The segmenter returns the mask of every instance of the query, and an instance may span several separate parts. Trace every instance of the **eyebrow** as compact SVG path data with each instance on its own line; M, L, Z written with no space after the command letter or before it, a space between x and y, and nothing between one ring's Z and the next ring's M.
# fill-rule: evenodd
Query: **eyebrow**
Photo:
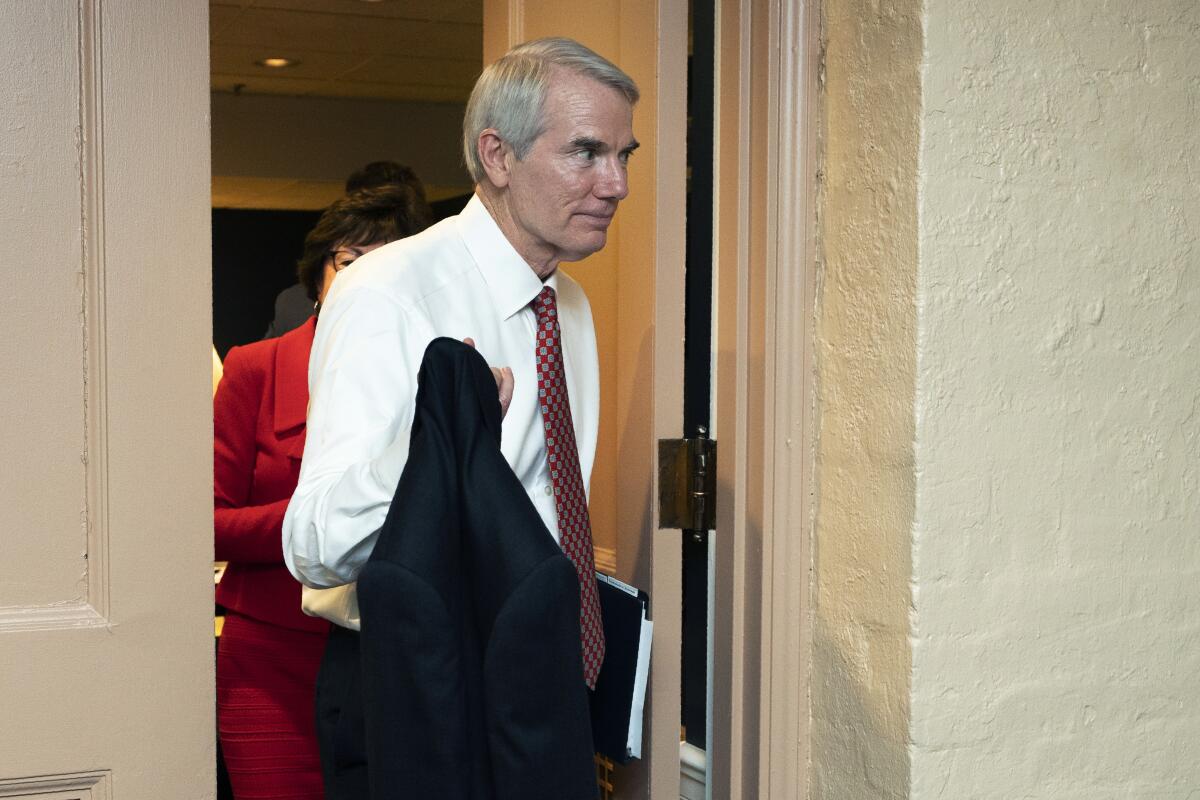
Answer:
M602 151L607 149L607 145L601 140L591 137L577 137L571 141L570 146L573 148L581 148ZM631 153L640 147L640 143L634 140L631 144L620 150L621 153Z

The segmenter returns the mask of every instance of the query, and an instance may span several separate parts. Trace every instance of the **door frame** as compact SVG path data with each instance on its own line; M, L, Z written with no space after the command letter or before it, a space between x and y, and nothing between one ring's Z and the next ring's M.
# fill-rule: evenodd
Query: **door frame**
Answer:
M798 800L808 797L809 703L815 428L814 320L817 295L816 211L818 156L820 37L820 0L717 0L714 162L714 433L719 442L717 520L713 589L712 731L709 740L709 796L732 799L765 797Z

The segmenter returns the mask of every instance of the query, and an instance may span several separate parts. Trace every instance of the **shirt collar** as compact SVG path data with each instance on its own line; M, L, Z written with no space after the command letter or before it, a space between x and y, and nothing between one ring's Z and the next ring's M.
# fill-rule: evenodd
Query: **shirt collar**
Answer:
M476 193L457 217L457 226L461 237L487 284L490 295L502 319L507 319L529 305L538 295L544 285L557 289L557 270L543 283L530 266L517 252L501 231Z

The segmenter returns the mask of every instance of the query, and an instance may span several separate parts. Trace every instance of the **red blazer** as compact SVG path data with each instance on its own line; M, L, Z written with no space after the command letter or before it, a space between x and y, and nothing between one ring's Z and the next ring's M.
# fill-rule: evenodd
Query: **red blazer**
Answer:
M285 335L231 349L225 359L223 376L214 398L214 488L215 558L230 563L215 593L218 604L253 618L289 628L317 632L328 631L328 622L301 613L301 586L284 567L281 528L287 505L297 483L304 444L308 397L307 374L316 318Z

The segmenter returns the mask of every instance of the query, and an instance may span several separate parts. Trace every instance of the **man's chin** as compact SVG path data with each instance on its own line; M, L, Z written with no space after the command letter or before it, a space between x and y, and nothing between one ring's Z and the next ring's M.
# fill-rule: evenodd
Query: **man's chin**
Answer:
M604 248L607 240L607 230L593 231L588 235L579 237L561 260L567 262L575 262L583 260Z

